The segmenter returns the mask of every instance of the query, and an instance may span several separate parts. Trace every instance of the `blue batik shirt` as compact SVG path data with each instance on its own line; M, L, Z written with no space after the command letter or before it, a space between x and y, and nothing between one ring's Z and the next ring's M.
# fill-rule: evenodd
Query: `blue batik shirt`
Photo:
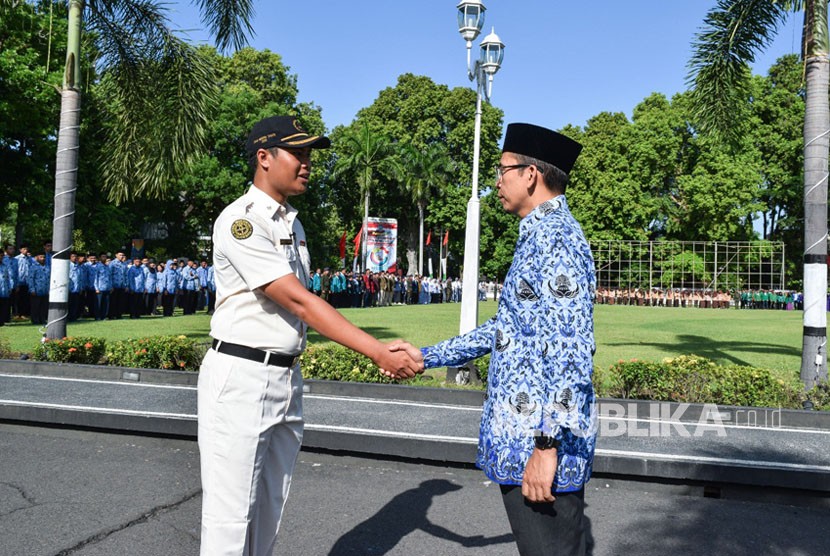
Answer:
M15 259L18 265L18 284L26 284L28 287L29 277L29 268L34 262L29 255L24 255L21 253L16 256Z
M579 225L570 213L564 196L558 196L539 205L521 221L513 262L507 274L496 316L471 332L423 349L425 367L456 366L491 352L487 393L484 402L476 463L491 480L500 484L518 485L522 483L525 465L535 446L534 435L543 434L559 438L558 463L553 489L556 493L581 490L590 477L595 446L597 422L595 399L592 383L592 357L595 349L593 329L593 297L596 284L592 254Z
M42 265L35 261L30 265L29 270L28 286L30 293L36 296L47 296L50 291L50 269L44 265Z
M75 262L70 261L69 274L69 292L72 294L77 294L84 290L84 278L85 274L80 266Z
M0 264L0 298L10 298L13 287L13 280L10 273L10 265ZM1 259L0 263L2 263Z
M113 270L110 266L100 262L93 266L94 278L94 289L99 292L110 292L113 288L113 282L112 278Z

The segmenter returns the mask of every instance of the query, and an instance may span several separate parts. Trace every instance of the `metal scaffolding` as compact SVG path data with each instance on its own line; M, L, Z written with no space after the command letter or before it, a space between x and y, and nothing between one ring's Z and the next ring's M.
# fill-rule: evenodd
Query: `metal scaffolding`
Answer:
M785 248L783 242L758 241L701 242L693 241L658 241L597 240L589 242L596 264L597 287L623 289L646 288L708 290L785 290Z

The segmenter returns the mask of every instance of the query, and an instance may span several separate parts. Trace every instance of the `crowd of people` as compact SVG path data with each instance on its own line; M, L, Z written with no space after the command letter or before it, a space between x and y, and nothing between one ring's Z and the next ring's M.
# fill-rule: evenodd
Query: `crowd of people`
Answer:
M441 279L418 275L405 275L401 272L373 272L367 269L364 273L354 272L344 269L332 272L329 268L318 269L309 278L308 289L337 308L383 307L384 306L460 302L462 287L460 278Z
M598 287L594 303L610 305L629 305L663 307L700 308L724 308L798 310L803 308L803 294L799 292L771 290L738 290L734 291L668 288L614 288Z
M122 250L111 256L107 253L70 254L68 320L138 318L144 315L172 316L175 308L181 308L185 315L194 314L201 309L212 315L216 297L213 267L205 260L177 258L159 262L147 257L128 259ZM399 272L352 272L346 269L334 271L319 268L309 277L308 289L337 308L354 308L461 302L462 282L460 278L442 279ZM599 287L596 292L595 304L693 308L722 308L800 310L803 304L803 293L790 291L760 290L727 291L671 288L615 288ZM0 327L12 317L29 318L33 324L46 324L47 319L52 253L50 243L46 242L42 249L33 254L27 245L22 245L18 254L13 245L6 245L0 265ZM490 280L479 282L477 290L479 301L499 298L502 285Z
M212 266L205 259L199 263L191 259L180 258L159 262L147 257L135 257L129 260L122 249L111 257L109 253L91 254L71 253L69 263L68 321L76 321L81 318L100 320L121 318L126 315L135 320L145 315L171 316L176 307L182 308L184 314L193 314L198 310L213 311L216 290ZM29 318L33 324L47 324L52 258L51 243L46 242L43 248L33 254L27 245L21 245L19 254L13 245L7 245L0 266L0 327L13 317Z

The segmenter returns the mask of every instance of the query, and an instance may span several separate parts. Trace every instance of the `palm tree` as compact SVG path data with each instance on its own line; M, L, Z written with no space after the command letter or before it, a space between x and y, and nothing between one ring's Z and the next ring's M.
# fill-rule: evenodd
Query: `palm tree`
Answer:
M207 127L207 111L214 89L211 69L194 48L175 35L170 28L163 2L151 0L68 0L69 26L65 69L61 97L61 110L56 163L52 269L47 338L66 336L69 258L71 247L78 165L81 91L81 31L84 23L100 57L95 63L101 77L101 92L107 99L107 146L101 170L103 187L115 201L141 195L157 196L163 193L203 144ZM204 22L215 37L219 49L237 48L245 44L253 12L251 0L198 0ZM16 2L3 0L3 6L13 6Z
M424 213L429 197L434 191L439 190L450 180L454 169L454 165L449 157L446 147L442 144L432 143L422 150L409 145L403 152L403 158L404 184L418 208L419 218L419 245L418 274L423 276L424 218Z
M791 12L804 10L802 53L804 59L806 87L804 132L804 318L801 378L808 390L819 381L827 381L826 330L827 250L827 202L828 148L830 144L830 104L827 91L830 84L830 41L828 37L827 0L719 0L718 5L707 14L704 29L698 34L690 64L696 115L704 130L712 130L734 144L740 136L748 97L750 72L747 63L753 61L755 54L769 45L779 26Z
M361 269L366 264L366 239L368 231L368 220L371 189L377 182L377 175L390 176L396 174L399 166L395 145L385 136L374 132L369 129L368 124L364 122L361 127L348 129L342 139L341 148L334 169L335 176L341 176L345 173L354 173L363 197L362 256Z

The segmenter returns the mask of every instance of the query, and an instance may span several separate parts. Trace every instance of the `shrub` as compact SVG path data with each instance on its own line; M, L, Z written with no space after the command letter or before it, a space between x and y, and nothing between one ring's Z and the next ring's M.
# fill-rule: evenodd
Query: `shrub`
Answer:
M12 357L12 353L10 345L7 339L3 338L0 338L0 359L7 359Z
M198 369L205 350L194 340L183 335L175 336L169 336L153 336L144 338L123 340L112 343L107 350L107 364L117 366L136 368L183 370L193 371Z
M396 382L380 374L378 367L368 358L339 345L327 344L320 346L309 346L302 355L300 362L304 378L354 382L387 383Z
M600 396L694 403L712 403L729 405L771 407L799 407L799 385L775 378L769 370L738 365L720 366L708 359L692 355L664 359L660 363L634 360L618 362L608 370L609 377L602 373L603 382L596 381Z
M90 337L65 337L61 339L46 339L34 348L33 358L38 361L44 361L60 363L99 364L106 350L106 344L103 339Z
M830 411L830 382L821 382L814 387L804 395L802 397L802 402L804 399L811 400L815 410Z
M477 369L480 378L483 384L487 385L488 379L488 374L490 361L491 357L489 353L475 360L474 359L474 363Z

